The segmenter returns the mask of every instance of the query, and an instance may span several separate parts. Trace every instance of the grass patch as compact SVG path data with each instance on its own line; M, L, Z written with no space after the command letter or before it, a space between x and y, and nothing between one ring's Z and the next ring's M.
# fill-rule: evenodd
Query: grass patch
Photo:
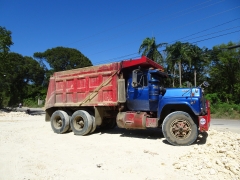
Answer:
M211 110L211 118L226 119L240 119L240 105L234 104L222 103L218 103L216 104L212 104L210 108Z
M23 102L23 106L34 108L39 108L44 106L44 102L42 105L38 105L37 100L33 99L28 98L30 99L24 99Z

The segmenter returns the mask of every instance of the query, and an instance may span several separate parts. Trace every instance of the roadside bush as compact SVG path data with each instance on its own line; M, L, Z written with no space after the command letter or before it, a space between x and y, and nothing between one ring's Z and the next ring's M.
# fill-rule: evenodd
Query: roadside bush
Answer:
M232 108L239 113L240 113L240 104L236 104L232 105Z
M39 106L38 103L37 99L27 98L29 99L24 99L23 102L23 106L30 107L34 107L32 108L36 107L43 107L45 105L41 105Z
M215 104L211 104L211 117L214 118L218 118L235 119L240 119L240 106L236 104L221 103L217 103Z
M217 93L211 93L213 94L208 94L204 97L211 102L211 104L221 103L220 102L220 101L219 97Z
M216 114L217 110L216 110L215 106L212 105L210 106L211 114Z

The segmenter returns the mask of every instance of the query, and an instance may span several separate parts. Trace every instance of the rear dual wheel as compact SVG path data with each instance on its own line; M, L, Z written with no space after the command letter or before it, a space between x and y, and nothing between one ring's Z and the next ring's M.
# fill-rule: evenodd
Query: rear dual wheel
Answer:
M51 122L51 126L52 128L55 133L60 134L64 133L68 131L70 126L70 119L67 113L61 110L59 110L55 111L52 115L50 120Z
M61 110L56 110L52 115L50 120L51 122L51 126L54 132L58 134L62 134L72 129L75 135L85 135L89 133L93 133L96 129L95 117L94 116L89 114L88 112L83 110L79 110L73 113L70 119L69 115L66 112Z
M96 125L95 116L93 115L91 115L93 123L92 128L90 132L91 133L93 133L96 129Z
M93 128L93 120L91 115L86 111L82 110L79 110L75 112L72 114L70 125L71 124L72 131L73 131L75 135L85 135L89 133Z

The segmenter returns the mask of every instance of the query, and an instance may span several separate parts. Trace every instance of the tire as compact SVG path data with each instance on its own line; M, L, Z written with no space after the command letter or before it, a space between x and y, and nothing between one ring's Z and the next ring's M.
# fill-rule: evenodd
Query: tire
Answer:
M164 119L162 127L162 131L164 136L169 143L173 145L180 146L186 146L191 144L196 141L196 140L198 136L198 130L197 126L194 122L189 114L185 112L179 111L177 111L170 114Z
M79 111L74 112L71 117L71 121L70 122L71 128L75 135L83 135L81 136L88 134L90 132L93 125L93 121L91 116L87 111L81 110L77 110Z
M54 132L58 134L62 134L68 131L68 130L70 126L70 121L69 117L67 113L61 110L59 110L55 111L52 115L50 120L51 122L51 126Z
M96 127L95 116L91 115L93 123L92 128L90 132L91 133L93 133L96 129Z
M69 110L65 109L67 110L65 110L69 117L69 122L70 122L71 117L73 113ZM67 131L67 132L71 132L72 131L71 126L69 123L69 128Z

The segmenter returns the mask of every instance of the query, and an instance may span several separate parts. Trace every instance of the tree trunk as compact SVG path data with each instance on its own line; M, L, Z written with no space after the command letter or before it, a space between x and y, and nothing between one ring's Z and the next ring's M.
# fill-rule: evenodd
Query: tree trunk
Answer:
M174 82L175 78L175 71L176 73L175 68L176 64L174 64L173 69L173 76L172 80L173 78L172 86L175 87L175 80Z
M174 82L175 76L175 69L172 71L174 71L173 73L173 77L172 80L173 78L172 87L174 87L175 86Z
M196 70L194 68L194 85L196 88Z
M182 87L181 78L181 59L179 62L179 79L180 87Z

